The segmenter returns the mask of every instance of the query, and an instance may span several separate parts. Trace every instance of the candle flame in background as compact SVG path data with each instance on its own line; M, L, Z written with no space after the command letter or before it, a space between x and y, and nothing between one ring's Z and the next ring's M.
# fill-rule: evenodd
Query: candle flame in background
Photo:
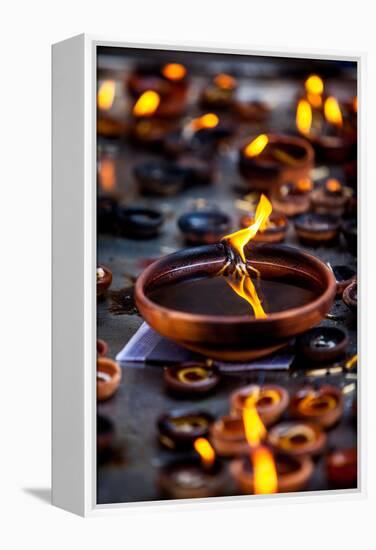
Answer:
M147 90L139 97L135 104L133 108L133 114L138 117L152 116L157 109L160 103L160 97L158 93L152 90Z
M207 467L211 467L214 463L215 459L215 452L213 448L207 439L201 437L194 441L194 447L197 452L200 456L203 466Z
M112 107L115 97L115 81L111 80L105 80L100 86L98 90L97 97L97 104L99 109L104 110L108 110Z
M326 189L331 192L336 192L341 190L342 186L340 182L336 179L335 178L331 178L327 180L325 184Z
M342 127L343 123L343 119L341 110L337 99L330 95L326 100L324 104L324 113L326 120L330 123L339 127Z
M251 460L253 468L254 477L253 488L255 494L269 494L277 492L278 486L278 481L276 467L272 452L264 446L260 445L261 441L266 437L267 433L266 429L256 409L257 391L255 394L248 397L243 410L243 420L246 438L251 448Z
M116 177L115 164L112 158L105 157L100 160L99 171L99 180L101 188L105 191L108 192L112 190L116 187Z
M307 135L309 134L311 129L312 123L312 111L310 103L304 99L300 99L297 106L296 117L296 125L298 129L302 134Z
M323 81L318 75L314 74L308 77L305 82L305 88L307 93L316 95L320 95L323 93L324 89L324 85Z
M354 112L357 113L358 109L358 99L356 95L353 99L352 105L353 107Z
M230 75L223 73L219 73L221 74L216 75L213 80L215 85L220 88L224 90L231 90L235 88L237 83L236 84L236 79Z
M268 198L262 193L255 212L254 223L251 225L234 233L225 236L222 238L227 240L233 249L235 249L239 254L243 262L246 263L246 258L244 253L244 249L247 244L256 234L259 230L265 227L272 212L272 205Z
M265 134L260 134L244 148L244 154L248 157L252 157L260 155L265 148L269 142L269 137Z
M177 81L181 80L186 76L187 72L187 71L184 65L177 63L170 63L166 65L162 68L162 72L163 76L169 80L173 81Z
M313 183L311 179L309 178L300 178L295 184L296 189L303 192L307 192L311 191L313 187Z
M219 118L216 114L212 113L208 113L194 119L190 122L189 126L192 131L197 131L202 129L206 129L215 128L219 123Z

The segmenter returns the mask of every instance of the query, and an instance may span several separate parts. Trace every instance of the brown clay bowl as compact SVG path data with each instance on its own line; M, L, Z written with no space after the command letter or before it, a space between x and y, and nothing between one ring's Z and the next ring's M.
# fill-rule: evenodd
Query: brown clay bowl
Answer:
M243 420L240 416L233 416L227 415L222 417L212 424L210 431L210 440L217 454L222 457L235 456L243 455L249 453L250 449L249 445L246 439Z
M267 384L259 386L253 384L239 389L233 392L230 396L231 409L234 414L241 415L247 398L255 392L258 392L258 396L256 399L256 408L264 424L268 426L276 422L288 407L289 401L289 394L283 387L271 384Z
M240 149L239 164L239 169L241 174L253 189L257 189L268 192L271 192L276 189L282 184L297 181L302 178L308 177L314 163L314 152L312 147L308 141L303 138L288 135L272 134L268 134L269 144L273 147L277 147L295 160L291 163L279 159L267 153L267 149L259 155L251 157L247 157L244 152L244 148L252 140L248 140L246 144Z
M97 357L97 397L98 401L102 401L107 399L111 397L115 392L120 384L121 378L121 369L117 363L113 360L109 358L103 357Z
M135 299L139 312L148 324L159 333L187 348L212 358L233 361L252 360L269 354L283 347L293 337L311 328L319 323L330 309L336 293L336 282L331 270L320 260L300 250L282 245L254 245L244 251L253 258L248 264L260 271L261 276L271 279L288 277L298 278L318 290L313 300L302 306L271 314L261 320L248 315L213 315L188 313L163 307L148 298L149 290L165 287L168 293L169 283L196 277L214 276L222 268L226 261L225 246L220 244L185 249L164 257L147 267L137 280L135 287Z
M314 456L322 452L325 446L327 437L318 424L298 422L284 422L277 425L271 429L268 435L268 442L275 450L281 452L294 456Z
M340 389L331 385L325 385L317 390L309 387L306 387L296 393L291 400L290 407L292 416L306 421L316 423L325 429L329 429L339 421L343 413L343 396Z

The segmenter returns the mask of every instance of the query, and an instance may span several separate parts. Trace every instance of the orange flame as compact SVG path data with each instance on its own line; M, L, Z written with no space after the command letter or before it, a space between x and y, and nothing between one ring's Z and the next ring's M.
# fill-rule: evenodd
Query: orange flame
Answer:
M341 127L343 123L342 113L337 99L331 96L326 99L324 106L324 114L327 121L332 124Z
M101 159L99 169L99 179L101 187L103 190L108 192L114 189L116 185L116 177L115 164L112 158L105 157Z
M223 73L221 73L214 77L213 81L216 86L224 90L231 90L235 88L236 86L236 79L230 75Z
M194 447L197 452L200 456L203 466L207 467L211 467L214 463L215 459L215 453L213 448L207 439L200 437L194 441Z
M268 136L265 134L261 134L258 136L247 145L244 149L244 154L249 157L252 157L257 156L262 153L262 152L268 144L269 140Z
M170 63L165 65L162 69L162 74L168 79L172 81L177 81L182 80L185 76L187 72L186 68L182 64L176 63Z
M216 114L212 113L208 113L200 117L193 119L190 123L190 127L193 131L197 131L203 129L215 128L219 123L219 118Z
M254 223L251 225L234 233L224 236L223 239L226 239L229 243L239 254L245 264L246 260L244 252L244 248L249 241L254 237L259 230L265 227L272 212L272 205L268 198L263 193L257 206L254 219Z
M353 99L352 104L354 112L357 113L358 109L358 100L356 95Z
M263 308L260 298L259 298L254 284L251 279L248 275L242 275L240 279L232 278L226 278L226 280L229 285L239 296L247 301L251 306L253 310L256 319L262 318L266 318L267 316Z
M106 80L100 85L97 96L97 100L98 108L102 110L108 110L112 107L115 97L115 88L116 86L114 80Z
M305 88L308 94L320 95L323 93L324 89L324 84L322 79L317 75L313 74L308 77L305 82Z
M337 179L331 178L327 180L325 184L326 189L330 192L337 192L341 190L342 186L340 182Z
M272 494L277 492L278 488L278 478L276 468L276 466L272 452L268 448L261 446L254 450L252 454L252 462L254 474L254 494Z
M246 399L245 404L243 410L243 420L246 439L251 448L257 447L265 437L267 433L266 429L259 415L256 407L257 397L257 391Z
M304 99L300 99L297 106L296 117L296 125L299 131L304 135L308 135L311 129L312 123L312 111L310 103Z
M133 108L133 114L138 117L145 117L153 115L157 109L160 103L160 97L158 93L152 90L147 90L139 97L135 104Z
M308 192L312 190L313 186L312 180L309 178L300 178L295 184L296 189L299 191L304 192Z

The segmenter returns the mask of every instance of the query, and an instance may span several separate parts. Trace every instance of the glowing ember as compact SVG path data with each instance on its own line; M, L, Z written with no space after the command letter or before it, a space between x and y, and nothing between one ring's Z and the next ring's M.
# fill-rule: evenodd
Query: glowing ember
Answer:
M157 109L160 103L160 98L159 94L152 90L148 90L143 93L138 99L135 104L133 108L133 114L138 117L145 117L153 115Z
M332 124L341 127L343 124L343 120L341 110L338 101L333 96L329 96L326 100L324 104L324 114L327 121Z
M268 136L265 134L261 134L257 137L247 145L244 149L244 154L248 157L252 157L257 156L262 153L262 152L268 144L269 140Z
M172 81L177 81L182 80L185 76L187 72L186 68L181 64L175 63L171 63L166 65L162 68L162 73L164 77Z
M236 79L233 77L227 74L223 73L219 74L213 79L216 86L222 89L227 90L231 90L235 88L236 86Z
M102 110L109 110L112 106L114 101L115 95L115 82L111 80L106 80L100 85L97 96L97 100L98 108Z
M337 179L331 178L327 180L325 184L326 190L333 193L339 192L342 188L342 186L340 182Z
M309 76L305 82L305 88L307 92L308 93L317 95L321 95L323 92L324 88L324 84L322 79L317 75L314 74Z
M296 114L296 125L298 129L302 134L307 135L309 134L311 129L312 123L312 111L310 103L306 99L301 99L298 103Z
M116 177L115 164L113 159L105 157L101 159L99 169L99 180L101 188L105 191L110 191L114 189L116 185Z
M190 124L189 125L191 130L196 131L203 129L207 129L214 128L219 124L219 118L216 114L212 113L208 113L204 115L202 115L202 116L192 120Z
M203 438L199 438L194 441L194 447L197 452L200 456L202 463L205 467L210 467L214 464L215 458L215 454L214 450L207 439Z

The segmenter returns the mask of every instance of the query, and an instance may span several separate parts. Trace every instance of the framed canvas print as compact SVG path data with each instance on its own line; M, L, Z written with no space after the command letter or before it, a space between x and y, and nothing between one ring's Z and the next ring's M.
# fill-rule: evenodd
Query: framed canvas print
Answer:
M138 505L201 505L226 501L257 503L261 497L343 498L343 494L360 494L364 487L361 419L363 375L359 371L358 289L361 245L358 240L361 156L360 121L362 56L311 52L269 52L202 46L133 45L81 36L53 45L53 503L83 515Z

